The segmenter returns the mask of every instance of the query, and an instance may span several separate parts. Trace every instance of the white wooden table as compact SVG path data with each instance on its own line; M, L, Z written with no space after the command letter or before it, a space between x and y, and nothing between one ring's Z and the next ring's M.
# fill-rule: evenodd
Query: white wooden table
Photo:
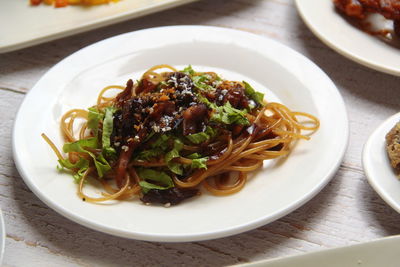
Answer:
M357 243L400 233L400 215L386 205L367 183L361 164L361 150L368 136L384 119L400 110L400 97L399 78L374 71L347 60L320 42L306 27L297 13L292 0L204 0L167 11L18 51L0 55L0 154L0 205L4 212L7 231L6 249L4 262L5 266L189 266L223 266L313 251ZM226 238L202 242L184 243L154 243L122 239L88 229L61 216L42 203L24 184L13 163L11 143L11 132L16 112L25 94L47 70L62 59L84 46L117 34L156 26L194 24L219 26L240 29L272 38L300 52L318 64L333 80L342 94L347 105L350 122L350 135L349 146L342 164L334 178L323 191L301 208L277 221L249 232Z

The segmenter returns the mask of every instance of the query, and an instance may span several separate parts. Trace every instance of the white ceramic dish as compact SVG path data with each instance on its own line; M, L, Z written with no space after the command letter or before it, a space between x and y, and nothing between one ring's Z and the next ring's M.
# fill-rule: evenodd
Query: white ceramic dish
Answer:
M248 264L238 265L235 267L322 267L376 267L380 266L391 267L398 267L400 258L398 251L400 244L400 236L393 236L359 244L325 250L288 257L256 262Z
M368 34L353 26L336 11L331 0L296 0L296 6L301 16L312 32L326 44L336 51L352 60L376 70L400 76L400 49L394 47L389 45L375 37Z
M198 26L177 26L150 29L120 35L84 48L65 59L51 69L28 93L18 112L13 132L13 148L16 165L25 182L38 197L48 205L68 218L94 229L123 237L154 241L189 241L211 239L235 234L258 227L275 220L298 208L321 190L334 174L340 163L347 144L348 132L348 121L343 101L334 84L317 66L300 54L274 41L253 34L222 28ZM181 67L191 63L196 69L214 71L231 80L246 80L259 90L266 92L266 99L280 101L292 109L305 111L316 115L321 120L321 128L312 137L311 141L301 141L284 164L266 163L263 170L256 173L241 192L227 197L217 197L206 194L171 208L142 205L139 200L107 205L96 205L83 202L76 196L76 186L69 175L58 173L56 169L56 156L39 135L44 131L60 148L62 144L59 129L60 118L65 111L72 108L86 108L93 105L100 89L109 84L124 84L128 78L139 78L146 69L161 62Z
M0 266L1 266L3 258L5 247L5 241L6 235L4 219L3 218L1 208L0 210Z
M55 8L43 4L39 6L29 6L29 0L0 0L0 25L4 25L0 29L0 53L12 51L78 33L108 25L156 12L183 4L195 1L196 0L122 0L117 3L88 7L74 6L70 6L62 8Z
M397 113L382 123L370 136L364 147L362 157L363 167L368 180L370 184L386 203L398 212L400 212L400 181L391 167L385 148L385 136L390 130L400 119L400 113Z

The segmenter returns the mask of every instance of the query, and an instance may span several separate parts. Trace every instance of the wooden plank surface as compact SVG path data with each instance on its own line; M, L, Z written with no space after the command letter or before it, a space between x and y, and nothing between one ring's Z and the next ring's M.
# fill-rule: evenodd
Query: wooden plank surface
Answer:
M5 216L7 232L4 266L223 266L269 258L290 255L361 242L389 235L400 234L400 215L386 205L367 183L361 164L361 153L363 145L372 131L385 119L400 110L400 97L399 78L368 69L346 59L324 45L309 31L299 17L291 0L205 0L170 10L22 50L0 55L0 159L0 204ZM186 24L219 26L240 29L272 38L289 46L308 57L321 67L333 80L342 94L347 105L350 123L350 135L349 146L342 164L334 178L323 191L301 208L279 220L249 232L226 238L201 242L168 244L137 241L119 238L93 231L68 220L47 207L25 185L15 168L12 157L11 138L12 127L16 112L26 93L48 69L65 57L85 46L114 35L145 28L168 25L181 25Z

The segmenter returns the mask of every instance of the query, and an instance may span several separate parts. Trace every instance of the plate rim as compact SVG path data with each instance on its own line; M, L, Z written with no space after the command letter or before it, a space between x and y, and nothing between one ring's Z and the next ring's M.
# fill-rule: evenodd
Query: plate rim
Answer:
M303 6L304 0L295 0L295 4L299 14L303 21L315 36L320 40L326 45L341 55L359 64L367 67L374 70L388 74L396 76L400 76L400 68L396 69L391 67L387 67L379 63L374 62L370 60L359 55L355 54L340 46L330 41L328 37L327 39L324 34L320 32L320 31L309 19L305 14ZM330 0L322 0L325 1L332 1Z
M390 125L390 129L389 130L393 127L395 122L400 120L400 112L398 112L389 117L379 124L379 126L371 133L363 147L362 154L362 164L367 180L370 185L379 196L392 208L397 212L400 213L400 203L395 202L387 191L377 182L380 179L374 179L373 170L373 166L368 162L371 161L371 156L370 158L371 153L374 149L373 143L375 139L380 137L379 134L384 132L382 131ZM391 169L390 165L386 166ZM386 135L386 132L383 134Z
M104 225L89 220L77 214L71 213L64 208L51 201L37 189L30 180L28 175L18 160L17 142L16 140L18 123L27 98L31 94L38 90L36 85L29 91L19 109L14 123L12 140L14 161L20 174L24 181L37 197L46 204L61 215L73 221L92 229L117 236L128 238L150 241L167 242L188 242L215 239L241 233L261 226L276 220L286 215L302 206L320 192L333 177L341 164L347 148L349 137L349 123L346 108L342 97L336 86L323 70L319 68L316 64L298 52L289 47L269 38L255 34L238 30L212 26L204 26L184 25L182 26L168 26L145 29L126 33L105 39L85 47L67 57L55 65L45 74L39 80L37 84L46 78L47 73L50 72L66 60L85 49L95 46L102 42L125 35L136 34L148 31L157 31L167 29L203 29L230 32L234 34L247 34L278 46L284 49L303 61L306 62L309 68L314 70L328 83L330 83L329 92L336 96L337 105L341 107L341 126L343 126L343 134L342 145L334 164L327 169L318 183L314 184L312 189L297 201L290 204L290 207L285 207L273 213L266 220L265 216L244 224L226 229L209 232L192 234L161 234L135 233L129 232L119 229L111 228Z

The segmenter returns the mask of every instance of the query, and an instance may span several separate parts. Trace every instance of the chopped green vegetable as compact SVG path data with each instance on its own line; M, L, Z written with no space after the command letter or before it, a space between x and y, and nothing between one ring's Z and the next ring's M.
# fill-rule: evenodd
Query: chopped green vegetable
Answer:
M98 146L97 138L93 137L92 138L84 139L77 141L69 143L65 143L63 147L63 151L66 153L71 152L87 152L87 150L85 150L85 147L90 148L97 148Z
M211 79L210 75L206 74L202 74L204 75L193 76L192 79L193 82L196 87L202 90L208 91L213 90L215 90L215 88L208 84L209 80Z
M199 144L204 142L208 140L210 137L207 133L203 132L199 132L199 133L187 135L186 138L191 141L191 142L195 144Z
M199 144L204 142L210 139L211 138L215 137L216 133L216 130L208 126L207 127L205 132L203 132L187 135L186 137L188 140L195 144Z
M192 162L191 167L194 168L200 168L207 169L207 167L206 163L208 159L208 157L204 157L202 158L192 159Z
M87 124L89 129L91 129L96 137L98 136L98 134L99 122L103 120L104 114L100 113L98 109L96 107L92 107L87 109L89 110L88 117L88 122Z
M59 163L61 167L60 170L61 170L64 168L72 170L74 170L78 169L77 173L73 175L73 179L74 178L76 182L79 182L82 177L84 172L88 169L89 165L89 161L83 158L80 158L78 162L74 163L71 163L68 159L62 160L58 160Z
M150 146L153 148L158 148L164 151L165 150L168 148L168 141L170 137L169 135L163 134L161 135L160 135L158 139Z
M82 178L84 174L87 169L88 168L82 168L80 169L79 169L77 173L73 175L73 177L76 183L79 183Z
M144 193L146 193L151 189L156 189L163 190L168 189L175 186L170 176L164 172L158 171L151 169L139 168L137 171L138 176L144 181L139 182L140 185ZM148 181L156 182L156 184L151 183L145 180L150 180Z
M248 97L252 99L257 103L263 105L264 94L256 91L250 84L244 81L243 80L243 84L245 85L245 93Z
M163 152L163 151L159 149L150 149L148 150L144 150L138 153L134 158L137 160L149 160L158 156L164 153Z
M193 69L191 65L190 65L186 67L181 71L181 72L191 76L195 74L196 73Z
M74 163L72 163L67 159L62 160L58 160L58 161L61 166L61 167L69 169L75 169L88 168L89 164L89 161L83 158L80 158L78 162Z
M240 110L233 107L232 106L229 101L222 106L218 106L215 110L213 114L212 113L211 121L213 121L230 125L231 124L248 125L250 124L248 120L245 115L246 115L247 111L245 110Z
M96 157L97 156L93 153L85 149L86 148L94 148L94 149L98 148L98 145L97 138L93 137L94 138L83 139L75 142L69 143L64 144L63 149L64 153L73 152L81 152L89 154L92 157L95 164L96 169L98 173L99 177L102 177L105 173L111 169L111 167L107 161L103 156L102 154Z
M102 154L98 154L100 155L96 158L94 154L90 152L87 152L90 154L94 161L96 169L98 173L99 177L103 177L105 173L107 173L111 168L111 167L107 161L103 156Z
M166 186L161 186L157 185L144 181L140 181L139 184L141 188L143 193L146 194L148 193L148 191L153 189L158 190L165 190L171 188Z
M180 157L179 152L183 148L183 144L179 139L175 139L174 142L174 148L165 155L165 161L167 165L167 166L173 173L181 175L183 174L183 168L182 164L172 161L175 157L176 158Z
M115 108L111 107L107 107L105 110L105 114L103 123L102 140L102 146L103 152L106 157L112 158L116 158L116 153L115 149L111 146L110 142L111 135L113 131L113 114L116 110Z
M202 155L196 152L197 153L193 153L187 156L186 157L190 159L197 159L202 157Z

